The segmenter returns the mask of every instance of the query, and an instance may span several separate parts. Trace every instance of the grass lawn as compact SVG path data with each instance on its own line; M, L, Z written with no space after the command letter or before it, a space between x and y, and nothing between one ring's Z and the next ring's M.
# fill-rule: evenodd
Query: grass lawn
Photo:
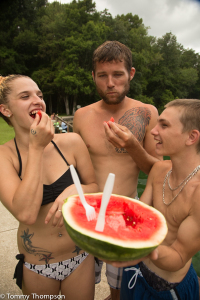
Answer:
M3 118L0 117L0 145L4 144L5 143L13 138L14 138L15 133L14 132L13 128L6 123L3 119Z

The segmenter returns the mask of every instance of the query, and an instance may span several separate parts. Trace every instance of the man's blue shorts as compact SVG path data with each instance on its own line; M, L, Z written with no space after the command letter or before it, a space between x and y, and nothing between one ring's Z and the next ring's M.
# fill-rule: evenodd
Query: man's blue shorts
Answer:
M144 278L141 273L138 265L128 268L124 268L123 273L121 288L120 300L179 300L199 300L199 285L197 275L191 263L190 268L184 279L175 287L173 289L166 291L161 291L159 292L155 290L148 284ZM128 269L128 271L124 270Z

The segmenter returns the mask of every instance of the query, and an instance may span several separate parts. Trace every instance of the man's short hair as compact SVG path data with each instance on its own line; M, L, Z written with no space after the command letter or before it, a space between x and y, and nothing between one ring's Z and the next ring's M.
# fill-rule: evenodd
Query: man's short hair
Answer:
M106 41L95 50L93 54L93 71L95 74L96 66L96 62L106 62L117 61L115 62L121 61L119 62L124 61L125 68L126 68L128 72L130 72L132 67L132 53L130 49L128 47L121 43L117 41Z
M200 100L196 99L177 99L170 102L165 105L165 108L174 107L180 108L181 110L180 122L183 124L183 132L184 132L196 129L197 130L200 132ZM200 152L200 139L197 145L197 152Z

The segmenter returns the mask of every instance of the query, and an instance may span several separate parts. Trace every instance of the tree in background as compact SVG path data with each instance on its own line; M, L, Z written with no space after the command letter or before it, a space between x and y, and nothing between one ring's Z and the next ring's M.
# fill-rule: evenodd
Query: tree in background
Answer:
M190 94L191 89L194 87L197 82L199 76L195 64L197 64L197 58L195 62L194 61L193 51L188 50L186 51L181 44L178 43L175 35L170 32L165 34L162 38L156 39L154 44L152 46L156 52L160 53L162 59L158 63L153 65L151 69L152 72L150 77L148 80L147 95L153 97L155 105L158 109L160 113L163 109L165 104L170 101L176 98L187 98ZM186 58L186 52L189 60L189 57L194 63L193 68L191 64L185 64L184 62Z
M14 73L21 73L31 75L32 72L37 63L36 58L38 51L39 39L37 29L41 10L46 6L48 0L14 0L16 1L8 0L6 1L2 0L0 3L0 29L1 27L0 36L0 73L3 75Z

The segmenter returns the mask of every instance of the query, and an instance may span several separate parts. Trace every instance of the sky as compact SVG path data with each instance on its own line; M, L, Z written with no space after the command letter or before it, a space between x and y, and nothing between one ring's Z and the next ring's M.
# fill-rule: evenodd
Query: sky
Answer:
M97 11L103 11L106 7L109 13L114 17L118 14L126 14L131 12L134 16L136 14L143 19L143 23L146 27L150 27L147 34L157 37L161 37L167 33L172 32L177 38L177 42L183 45L185 49L192 49L196 52L200 54L200 0L128 0L124 1L120 0L95 0L96 6ZM70 0L55 0L57 1L63 4L73 2ZM48 0L49 3L53 2L54 0Z

